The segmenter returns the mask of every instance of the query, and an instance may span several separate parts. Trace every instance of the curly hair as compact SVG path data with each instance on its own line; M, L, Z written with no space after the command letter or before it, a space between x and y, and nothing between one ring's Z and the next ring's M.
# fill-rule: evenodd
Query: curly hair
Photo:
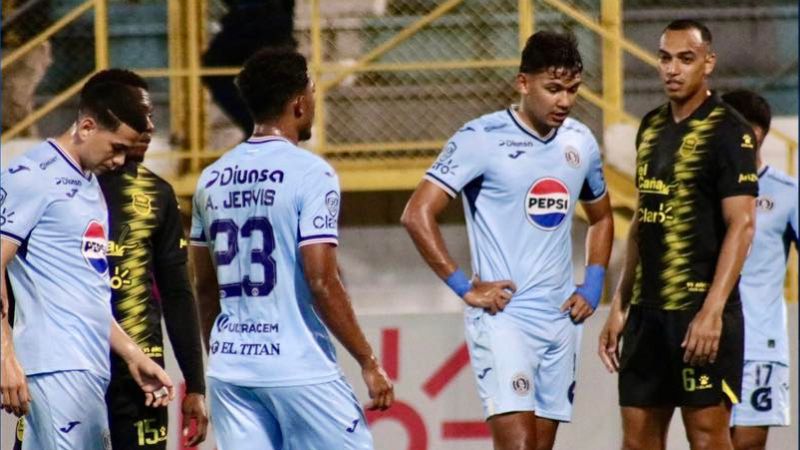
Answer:
M306 58L292 49L286 48L266 48L257 52L246 61L243 68L236 78L235 82L243 99L255 122L261 122L278 118L286 105L291 99L305 90L309 82Z
M573 75L582 72L583 66L582 59L577 47L577 41L574 35L567 33L562 34L550 31L540 31L529 37L523 50L520 65L519 72L531 74L547 70L551 68L564 69Z

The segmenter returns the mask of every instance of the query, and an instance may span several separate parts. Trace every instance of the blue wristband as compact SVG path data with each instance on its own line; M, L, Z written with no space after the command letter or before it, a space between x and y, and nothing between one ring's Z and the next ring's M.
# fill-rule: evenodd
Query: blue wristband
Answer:
M590 265L586 267L584 280L583 284L577 287L576 292L586 299L592 307L595 310L601 299L604 285L605 269L602 265Z
M444 282L460 297L464 298L462 297L472 288L471 283L467 276L461 269L458 269L450 275Z

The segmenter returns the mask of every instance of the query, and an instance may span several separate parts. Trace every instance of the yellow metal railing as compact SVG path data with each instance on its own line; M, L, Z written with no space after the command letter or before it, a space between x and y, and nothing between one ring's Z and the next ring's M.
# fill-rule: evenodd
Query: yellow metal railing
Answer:
M313 151L330 154L426 150L435 151L443 147L443 140L387 141L335 144L329 142L326 135L326 94L354 73L373 72L441 71L458 69L513 68L518 65L518 59L496 59L441 61L377 62L381 57L462 4L464 0L446 0L352 63L325 62L323 55L323 19L320 0L310 0L310 71L316 83L316 110ZM171 130L189 130L184 145L169 154L152 156L187 162L188 174L173 181L178 195L191 195L204 158L220 157L224 150L206 148L204 132L205 107L201 78L205 76L236 75L238 67L202 68L200 59L206 3L193 0L168 0L169 44L169 67L136 70L144 77L166 77L170 80ZM638 119L625 111L623 101L623 51L652 66L657 66L657 56L625 38L622 32L622 0L601 0L599 21L563 0L537 0L602 37L602 94L582 86L580 96L602 110L605 127L614 123L638 124ZM336 161L344 190L410 189L419 180L420 172L430 163L429 158L414 156L396 160L387 166L386 161ZM109 59L107 0L87 0L74 8L33 39L6 55L0 64L3 70L90 10L94 9L95 71L108 67ZM2 135L1 142L5 143L58 107L78 92L91 73L51 99ZM614 207L632 210L635 206L635 191L629 178L609 167L607 177L614 190ZM535 1L518 0L518 42L520 50L534 30ZM787 146L787 170L794 175L798 143L777 129L770 132ZM616 212L619 235L625 234L628 217Z

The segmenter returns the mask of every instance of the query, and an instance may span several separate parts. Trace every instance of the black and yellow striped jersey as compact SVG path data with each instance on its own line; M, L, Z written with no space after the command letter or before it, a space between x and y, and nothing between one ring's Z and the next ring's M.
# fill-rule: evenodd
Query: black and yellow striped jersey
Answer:
M637 266L632 303L672 310L700 308L712 283L726 228L722 213L722 201L725 197L742 195L757 196L758 186L755 158L756 142L751 129L740 115L713 94L687 118L676 124L668 103L648 113L642 121L637 136L636 184L638 191L638 236L639 262ZM728 304L739 303L738 290L735 286L728 300Z
M100 183L108 205L110 220L108 258L112 292L113 315L121 326L146 354L163 364L162 307L158 294L153 290L159 267L179 266L186 267L187 251L178 204L172 186L140 164L130 163L118 171L105 174L100 177ZM128 369L119 361L112 359L113 376L127 376ZM170 280L159 280L160 285Z

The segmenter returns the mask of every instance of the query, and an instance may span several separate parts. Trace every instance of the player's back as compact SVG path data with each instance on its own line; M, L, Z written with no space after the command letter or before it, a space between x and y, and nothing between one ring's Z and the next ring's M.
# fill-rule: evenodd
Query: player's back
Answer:
M324 326L313 309L313 300L303 271L300 247L312 243L337 243L337 224L339 201L338 179L332 168L320 158L282 138L270 137L250 140L236 147L205 170L199 180L194 200L191 245L207 245L215 263L220 292L221 312L214 324L210 342L209 377L244 386L280 386L310 384L333 380L341 376L336 364L334 349Z
M68 370L87 370L108 379L109 332L112 319L109 300L110 292L106 252L107 209L96 176L83 173L79 167L55 141L50 140L42 143L12 161L2 174L1 213L2 238L18 244L17 256L8 267L11 286L14 290L16 310L14 332L16 353L27 375Z

